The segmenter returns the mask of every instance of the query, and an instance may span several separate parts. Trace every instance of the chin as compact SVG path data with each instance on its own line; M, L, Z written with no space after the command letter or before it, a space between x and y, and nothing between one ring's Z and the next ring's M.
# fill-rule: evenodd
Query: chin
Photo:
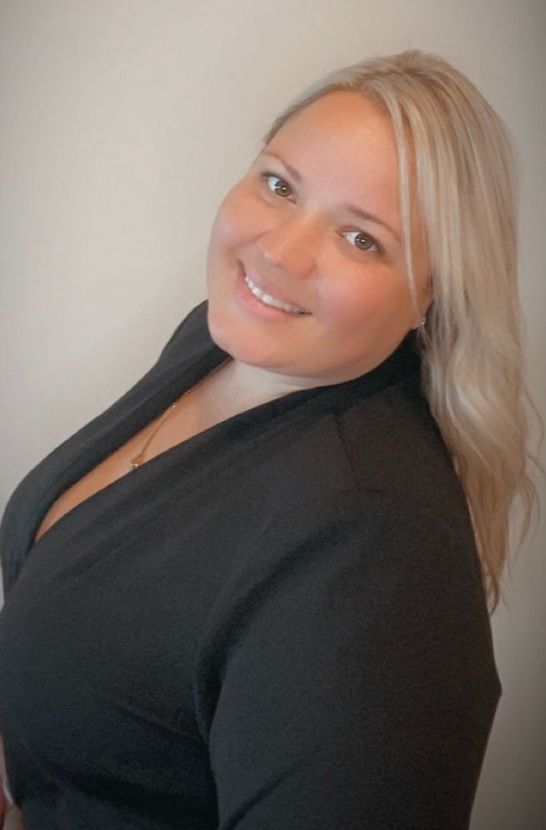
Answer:
M219 322L213 310L209 301L207 313L207 324L210 336L213 341L218 347L231 354L231 341L232 339L226 331L226 327Z
M253 365L262 365L261 357L257 352L256 342L251 342L249 335L244 335L240 322L216 314L209 304L207 315L207 323L210 336L214 343L233 358L239 361Z

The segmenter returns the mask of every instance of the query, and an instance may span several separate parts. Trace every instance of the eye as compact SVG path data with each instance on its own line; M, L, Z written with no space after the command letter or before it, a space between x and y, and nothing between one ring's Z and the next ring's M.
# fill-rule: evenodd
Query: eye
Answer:
M366 232L354 230L355 231L349 231L343 234L346 238L350 236L354 236L354 244L359 250L368 251L375 249L375 251L379 251L379 247L374 238L367 233Z
M275 194L284 197L288 196L291 192L290 187L285 180L273 173L269 172L262 173L262 178L265 182L267 187Z

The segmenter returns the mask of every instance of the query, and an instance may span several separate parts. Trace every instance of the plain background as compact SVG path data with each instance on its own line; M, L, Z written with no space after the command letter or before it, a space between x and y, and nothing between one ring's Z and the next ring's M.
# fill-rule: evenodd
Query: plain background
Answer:
M220 198L246 169L274 115L309 82L330 69L365 57L416 48L439 52L475 82L504 119L515 138L521 165L521 294L526 324L529 383L541 414L546 411L546 288L544 258L546 94L546 3L542 0L335 0L0 0L1 221L0 256L1 449L0 510L19 479L53 448L121 395L149 367L179 320L205 296L204 267L209 230ZM491 737L473 814L472 830L543 830L546 826L546 662L545 647L546 530L544 518L515 564L507 589L508 604L493 615L496 658L504 690Z

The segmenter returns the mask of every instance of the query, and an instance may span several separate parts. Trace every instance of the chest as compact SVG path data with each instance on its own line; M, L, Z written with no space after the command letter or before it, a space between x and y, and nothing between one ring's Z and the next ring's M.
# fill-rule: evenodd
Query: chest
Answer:
M35 536L35 542L67 513L99 491L126 475L132 474L131 460L145 449L141 463L147 463L158 455L190 439L227 417L226 413L217 407L213 409L205 401L202 391L196 388L190 390L179 399L175 409L167 414L164 420L160 423L163 414L140 430L60 495L49 508L42 521Z
M195 702L197 655L211 654L211 664L200 661L200 689L211 691L210 705L202 697L199 713L215 711L217 639L238 632L241 607L253 608L265 585L277 585L275 561L302 547L308 528L309 488L302 478L305 459L323 463L324 452L310 455L285 422L282 429L247 426L224 440L221 427L207 441L188 444L121 480L106 499L99 496L93 510L79 510L28 557L0 624L0 723L15 723L31 762L27 780L47 786L47 768L69 772L71 779L96 781L98 762L102 770L113 769L133 787L135 775L142 774L144 794L149 805L149 783L166 767L174 772L162 801L172 804L173 794L194 786L212 804L214 792L200 738ZM310 477L313 482L331 482L331 476L311 465ZM325 445L323 428L310 438L312 447ZM132 439L116 453L127 457Z

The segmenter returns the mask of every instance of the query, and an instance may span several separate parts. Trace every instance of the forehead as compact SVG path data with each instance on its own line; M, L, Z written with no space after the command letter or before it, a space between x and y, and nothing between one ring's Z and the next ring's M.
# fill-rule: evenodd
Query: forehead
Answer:
M302 174L319 174L323 179L351 181L356 189L365 184L368 189L372 185L398 189L398 156L393 128L389 116L374 102L360 93L342 90L338 90L326 94L308 105L287 120L265 148L290 157Z

